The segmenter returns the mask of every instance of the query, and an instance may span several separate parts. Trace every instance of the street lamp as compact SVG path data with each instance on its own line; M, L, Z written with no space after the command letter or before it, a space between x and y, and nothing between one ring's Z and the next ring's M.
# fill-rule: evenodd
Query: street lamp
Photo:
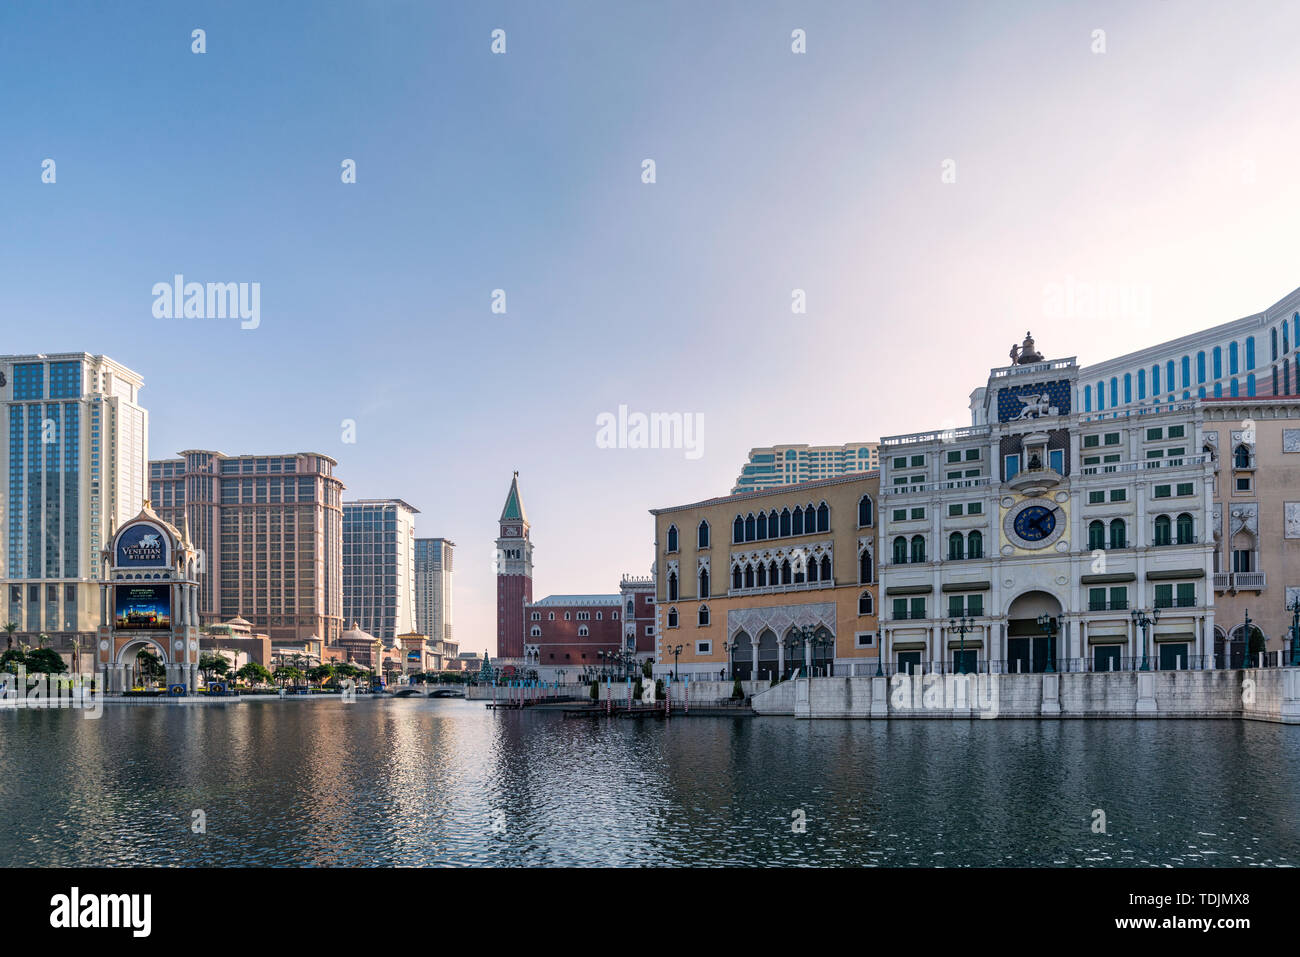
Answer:
M959 618L950 618L950 630L958 632L960 636L959 665L958 672L965 676L966 672L964 640L965 634L974 629L973 619L969 617L961 617Z
M1291 652L1291 666L1300 665L1300 593L1286 608L1293 615Z
M1041 629L1046 632L1048 640L1048 650L1047 665L1045 669L1045 673L1054 673L1054 642L1055 618L1045 613L1038 617L1037 621Z
M666 652L671 651L674 657L674 668L670 680L675 680L678 667L678 657L683 649L683 645L679 644L674 646L669 644L665 649Z
M1243 642L1243 653L1242 670L1249 668L1250 640L1251 636L1252 620L1249 615L1247 608L1244 617Z
M727 654L728 658L728 678L735 680L734 679L734 666L732 660L732 652L735 647L735 643L733 642L724 641L724 650Z
M1154 606L1149 616L1144 610L1135 608L1130 612L1134 624L1142 630L1143 638L1142 663L1139 670L1144 671L1150 670L1147 654L1149 628L1158 621L1160 610L1158 606Z

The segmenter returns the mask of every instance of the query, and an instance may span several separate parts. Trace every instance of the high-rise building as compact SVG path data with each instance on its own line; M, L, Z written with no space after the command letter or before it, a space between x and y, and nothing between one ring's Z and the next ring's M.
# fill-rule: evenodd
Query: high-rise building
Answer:
M415 538L415 601L416 631L435 641L454 641L453 622L453 555L455 544L446 538Z
M783 445L751 449L748 458L732 490L732 494L765 489L876 470L879 466L879 442L860 442L839 446Z
M400 499L370 499L343 503L343 591L345 619L381 641L390 642L399 635L411 633L415 627L415 554L414 517L418 510Z
M498 628L497 635L497 655L503 663L519 665L524 664L525 605L532 602L532 543L529 536L530 527L522 503L518 486L518 473L515 472L499 521L499 535L496 541L497 595Z
M343 632L342 531L342 482L332 474L337 461L320 453L227 456L216 451L188 450L176 459L149 462L151 499L161 519L181 528L187 520L190 536L200 555L199 614L204 625L241 617L273 641L317 639L334 643Z
M3 530L3 546L0 550L0 577L6 585L4 621L18 625L13 638L34 642L41 633L49 636L46 645L61 651L73 649L75 640L88 650L101 620L100 596L101 552L109 545L114 529L138 514L146 495L148 415L139 402L142 377L106 356L83 353L0 356L0 429L4 430L0 446L0 526Z

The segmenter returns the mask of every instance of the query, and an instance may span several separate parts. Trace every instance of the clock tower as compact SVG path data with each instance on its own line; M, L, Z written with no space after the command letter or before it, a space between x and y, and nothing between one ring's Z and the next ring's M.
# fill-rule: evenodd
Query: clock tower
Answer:
M528 534L530 528L518 489L518 472L515 472L500 518L494 565L497 573L497 656L506 664L523 665L526 629L524 605L532 602L532 544Z

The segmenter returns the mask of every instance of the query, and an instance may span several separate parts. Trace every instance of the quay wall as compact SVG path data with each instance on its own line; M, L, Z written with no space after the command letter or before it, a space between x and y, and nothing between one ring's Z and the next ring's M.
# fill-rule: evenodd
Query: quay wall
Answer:
M788 715L800 718L1090 718L1124 717L1245 719L1300 724L1300 668L1267 668L1241 670L1116 672L1048 674L938 675L798 678L754 694L751 704L758 715Z

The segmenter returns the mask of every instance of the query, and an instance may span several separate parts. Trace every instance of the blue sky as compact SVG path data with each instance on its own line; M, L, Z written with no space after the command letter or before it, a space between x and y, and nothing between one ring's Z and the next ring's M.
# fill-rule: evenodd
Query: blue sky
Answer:
M967 395L1029 327L1046 354L1095 361L1263 309L1299 284L1300 134L1291 118L1300 99L1300 63L1292 50L1300 9L1276 3L971 4L757 3L29 3L0 7L0 303L6 352L81 350L107 354L144 374L152 458L199 446L231 453L318 450L336 457L350 497L400 496L420 508L418 531L458 542L456 627L467 651L494 645L492 543L511 472L517 468L537 547L536 593L614 591L621 572L647 573L653 556L649 509L728 492L750 446L787 442L840 443L966 422ZM178 272L191 280L260 282L261 326L246 331L232 320L154 319L150 289ZM704 415L704 454L596 447L596 416L619 408ZM1151 310L1057 318L1044 313L1044 288L1069 279L1142 291ZM807 290L808 313L790 313L792 289ZM339 182L343 159L357 161L357 184ZM507 291L507 315L489 311L495 288ZM507 54L490 53L494 28L506 30ZM807 31L807 54L790 52L794 28ZM206 30L207 53L191 53L192 29ZM641 183L642 159L656 160L657 183ZM57 183L41 183L43 159L56 160ZM342 420L356 420L356 444L342 443ZM957 181L940 181L951 158Z

